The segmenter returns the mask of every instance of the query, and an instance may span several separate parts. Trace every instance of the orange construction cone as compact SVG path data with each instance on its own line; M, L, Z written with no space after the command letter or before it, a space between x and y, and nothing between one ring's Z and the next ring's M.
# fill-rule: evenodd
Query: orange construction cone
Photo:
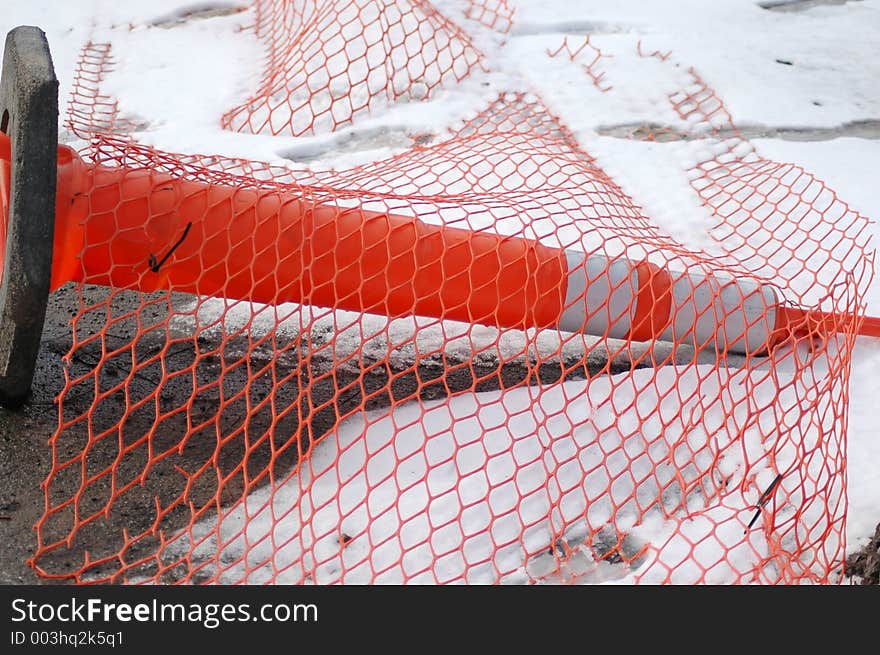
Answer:
M547 328L636 341L661 339L729 353L760 354L793 334L829 329L834 321L782 305L775 288L756 280L721 279L688 273L675 275L651 263L613 259L545 246L532 240L427 224L416 218L310 201L305 195L285 189L233 187L177 178L167 173L85 164L72 149L59 145L55 227L51 289L72 281L150 292L160 289L268 303L293 302L393 316L418 315L512 328ZM10 140L0 133L0 160L10 161ZM8 166L0 168L0 199L9 185Z

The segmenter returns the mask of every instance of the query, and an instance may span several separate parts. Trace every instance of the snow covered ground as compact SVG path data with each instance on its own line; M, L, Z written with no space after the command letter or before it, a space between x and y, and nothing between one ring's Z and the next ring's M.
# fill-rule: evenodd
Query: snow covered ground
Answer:
M220 129L221 114L246 99L260 75L261 50L252 33L239 29L253 18L235 2L193 3L169 0L146 3L35 0L6 7L0 15L1 32L24 23L46 30L61 83L61 100L68 98L79 48L88 40L112 42L116 65L101 91L118 97L122 114L138 125L138 141L176 152L226 155L320 170L377 160L407 148L407 134L442 134L475 113L500 91L531 89L539 93L605 171L668 233L685 244L706 248L703 228L710 219L685 174L711 147L698 139L648 142L619 138L643 122L676 129L681 121L662 100L692 65L724 101L734 121L762 156L801 165L828 184L855 210L871 218L880 217L875 177L880 157L880 59L880 0L855 0L845 3L795 3L765 9L753 0L618 0L517 0L514 27L506 39L478 30L477 43L488 56L488 67L425 102L401 103L364 116L339 131L298 138L237 133ZM265 489L230 511L218 526L200 526L176 545L217 554L227 580L236 580L268 556L273 566L251 571L250 583L275 573L280 581L299 578L303 567L317 562L315 581L362 581L367 572L380 571L379 581L396 582L405 573L426 581L452 579L463 574L475 582L490 581L502 570L508 583L540 575L551 506L566 514L619 512L616 522L626 524L627 503L614 508L586 501L611 480L588 480L578 487L563 469L548 488L546 459L569 462L573 450L609 437L580 425L589 403L572 403L564 425L554 427L562 400L608 393L601 383L569 383L551 391L520 389L477 398L472 393L426 409L431 429L412 427L421 409L405 406L387 418L354 417L312 455L309 469L280 489ZM861 338L854 353L848 434L848 551L867 541L880 517L880 445L873 423L873 384L880 369L880 343ZM738 562L766 555L766 544L743 530L739 511L721 499L689 523L647 522L632 532L634 539L667 545L646 555L638 574L645 581L661 580L682 546L705 542L708 580L727 581ZM566 38L582 42L586 34L603 53L594 70L605 74L594 84L579 68L545 56ZM338 531L322 530L303 537L297 530L308 522L374 536L347 546L336 561ZM651 445L653 461L673 455L682 433L670 429ZM591 570L590 582L619 577L611 567L592 565L583 551L568 565ZM388 534L414 544L398 568L387 564L401 558ZM880 282L874 282L868 296L868 314L880 315ZM446 526L425 542L427 498L432 498L430 525ZM510 432L496 412L502 409L524 421ZM423 568L420 551L442 554L431 571ZM455 19L462 14L456 0L435 3ZM221 307L211 300L199 308L201 318L216 316ZM636 487L614 491L627 498L658 493ZM634 56L637 50L671 54L669 61ZM729 560L715 561L712 545L730 548ZM366 506L346 506L372 489ZM676 582L690 583L686 569L676 569ZM395 513L388 510L401 488L405 490ZM514 544L507 536L524 531L524 542ZM561 438L554 430L582 426ZM525 499L518 509L507 504L521 495ZM733 474L738 464L731 458L724 464ZM719 523L711 544L702 540ZM489 407L475 421L475 406ZM398 459L412 466L390 470ZM378 519L367 529L366 511ZM458 495L450 486L464 476ZM346 480L345 470L364 472ZM340 504L326 504L332 494Z
M608 376L561 385L462 395L440 402L405 404L392 413L362 414L344 423L337 434L317 447L298 476L250 494L246 501L226 511L219 522L202 522L167 545L167 558L190 557L225 583L293 582L379 584L465 582L473 584L570 581L629 583L718 584L736 581L761 582L743 574L769 553L761 530L744 530L755 513L737 490L747 469L764 489L774 481L757 423L733 446L711 431L725 420L719 403L703 415L700 429L693 430L676 397L664 392L676 385L701 385L707 405L721 395L736 403L749 394L768 394L774 383L764 370L714 375L693 367L684 376L667 366L656 378L650 369L623 374L632 384ZM626 533L620 552L639 562L634 571L599 560L594 554L617 546L618 535L598 533L583 547L592 526L613 524ZM644 424L632 413L622 421L613 413L614 402L661 409ZM714 469L728 478L727 486L715 494L682 494L681 489L707 484ZM783 470L797 458L798 446L791 444L777 452L775 464ZM797 492L780 512L790 516L798 502ZM570 554L559 571L554 549ZM655 506L637 521L644 508Z

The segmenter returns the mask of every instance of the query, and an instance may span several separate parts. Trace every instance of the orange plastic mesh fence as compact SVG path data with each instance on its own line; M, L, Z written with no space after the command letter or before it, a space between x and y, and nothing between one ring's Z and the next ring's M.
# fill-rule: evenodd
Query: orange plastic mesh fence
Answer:
M421 100L442 84L463 79L480 60L481 55L464 32L425 0L307 0L303 2L257 2L256 33L268 44L268 61L259 90L249 102L223 115L223 126L233 130L276 135L283 134L297 136L335 129L351 122L355 116L377 106L380 101ZM504 24L498 9L479 2L472 8L484 22Z
M43 575L78 581L272 583L391 582L563 582L620 579L634 582L751 583L833 582L840 579L845 551L847 378L863 295L873 272L864 219L803 168L762 159L737 131L718 96L692 70L665 99L681 119L674 127L633 130L632 138L714 144L686 173L708 216L702 246L671 237L645 214L533 92L503 92L449 133L381 161L339 171L295 170L231 158L171 154L135 142L100 83L113 61L109 44L89 44L83 51L67 127L86 140L67 223L70 236L54 282L78 296L45 497L34 564ZM425 1L291 2L256 2L256 31L268 50L263 80L249 103L224 114L229 129L291 135L336 128L381 102L422 98L439 85L453 85L482 60L466 31ZM610 98L623 90L602 68L611 59L587 40L582 47L570 38L546 55L577 68ZM503 32L511 22L506 2L472 1L468 16ZM669 54L634 45L631 65L675 66ZM792 308L829 312L820 326Z

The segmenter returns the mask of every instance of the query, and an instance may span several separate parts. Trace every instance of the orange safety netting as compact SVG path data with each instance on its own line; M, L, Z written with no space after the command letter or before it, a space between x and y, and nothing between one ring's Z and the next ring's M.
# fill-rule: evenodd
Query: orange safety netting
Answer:
M673 138L709 140L717 146L689 172L691 185L716 222L706 227L706 248L685 245L656 226L535 94L525 89L487 98L484 109L443 137L370 164L339 171L296 170L230 158L173 154L136 143L100 83L113 64L109 44L88 44L82 53L67 128L88 142L79 152L86 170L72 204L65 258L52 273L78 299L65 375L34 565L45 575L85 582L332 583L629 581L655 583L786 583L839 581L845 552L847 384L852 350L872 266L864 219L802 167L762 159L737 131L720 98L694 73L667 100L682 122ZM295 1L256 1L256 33L266 46L266 70L251 100L222 117L227 129L292 136L332 130L398 99L422 100L440 85L454 85L483 61L467 32L424 0ZM585 81L612 95L618 88L598 68L602 52L566 39L546 55L583 67ZM472 0L466 17L503 32L511 24L508 3ZM743 326L750 300L718 280L742 280L778 295ZM781 321L786 306L827 312L821 327L803 318ZM767 334L759 346L741 347L743 329ZM639 57L665 66L668 56L638 46ZM643 267L618 275L619 262L650 262ZM613 301L598 304L592 290L602 288ZM655 129L641 137L660 141L671 134Z

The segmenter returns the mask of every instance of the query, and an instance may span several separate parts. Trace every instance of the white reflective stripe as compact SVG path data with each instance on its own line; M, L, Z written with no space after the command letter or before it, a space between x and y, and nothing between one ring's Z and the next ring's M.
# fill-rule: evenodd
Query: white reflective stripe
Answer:
M775 323L777 295L772 287L754 280L744 279L722 278L695 273L673 274L673 301L671 310L675 323L661 335L661 339L677 342L688 341L698 348L716 347L720 351L742 354L759 352L767 343Z
M559 330L622 339L628 333L635 310L638 282L637 271L631 262L621 259L610 261L606 258L598 255L587 257L584 252L566 251L568 269L565 308L558 324Z

